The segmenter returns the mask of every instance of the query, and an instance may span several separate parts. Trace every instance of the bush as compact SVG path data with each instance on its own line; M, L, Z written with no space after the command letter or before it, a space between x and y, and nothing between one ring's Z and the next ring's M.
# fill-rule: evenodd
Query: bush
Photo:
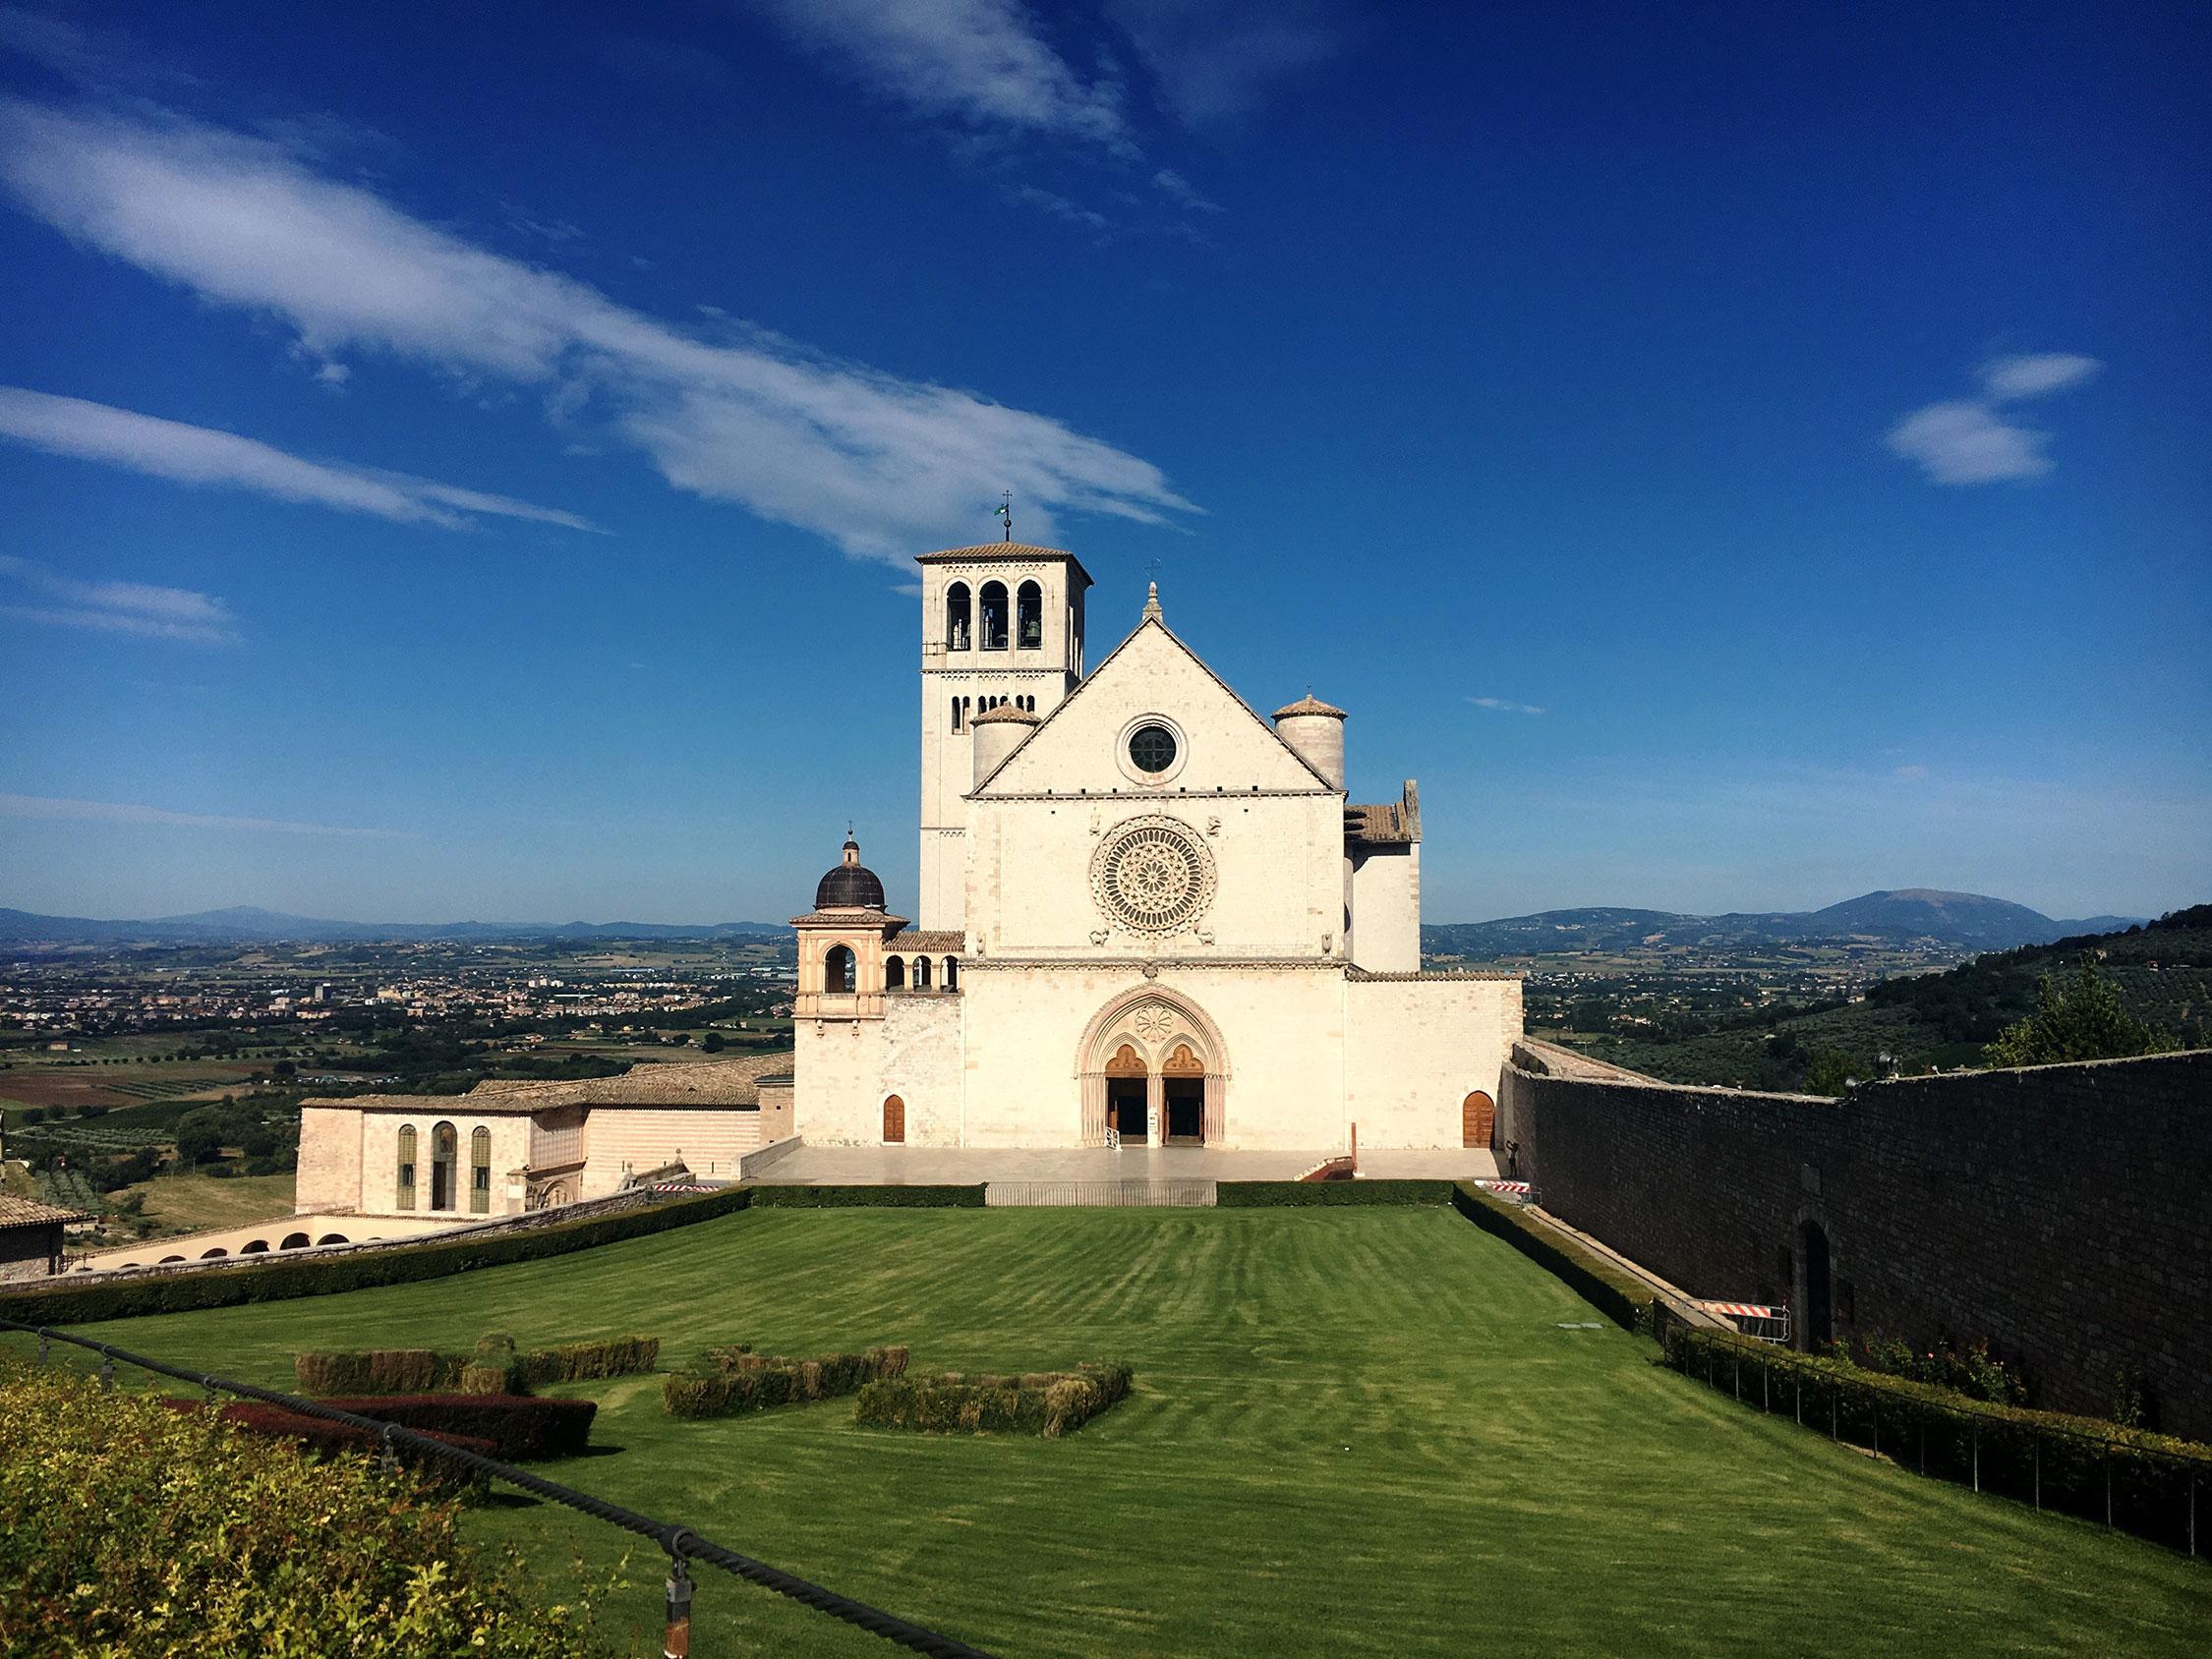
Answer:
M1348 1205L1441 1205L1452 1201L1453 1183L1447 1180L1359 1179L1328 1181L1224 1181L1217 1183L1217 1208L1293 1207Z
M461 1394L480 1396L519 1396L526 1392L519 1379L520 1364L513 1338L495 1334L480 1339L475 1350L461 1366L458 1385Z
M464 1359L424 1349L391 1349L361 1352L303 1352L295 1354L295 1375L302 1392L312 1396L432 1393L457 1388Z
M664 1381L664 1408L671 1415L688 1418L733 1415L785 1404L847 1396L875 1382L902 1376L909 1356L905 1346L874 1347L863 1353L841 1353L806 1359L756 1354L747 1344L709 1349L694 1367L669 1374Z
M981 1184L967 1185L760 1185L749 1189L753 1208L794 1207L799 1208L868 1207L908 1208L984 1208L984 1190Z
M1083 1425L1128 1396L1134 1373L1126 1363L1079 1366L1071 1371L1004 1377L960 1374L871 1382L859 1391L854 1422L864 1427L894 1428L932 1433L1021 1433L1055 1439Z
M1625 1329L1657 1336L1659 1328L1658 1297L1652 1287L1603 1257L1581 1246L1571 1236L1543 1225L1520 1206L1511 1204L1466 1181L1452 1187L1452 1202L1463 1216L1505 1241L1555 1276Z
M382 1438L372 1429L331 1420L262 1402L237 1402L219 1408L219 1418L250 1434L291 1441L302 1448L327 1457L341 1453L381 1454ZM441 1492L482 1489L488 1482L476 1473L414 1445L394 1441L392 1450L402 1465L414 1471L421 1484ZM479 1437L442 1433L429 1433L431 1439L486 1458L497 1456L494 1442ZM170 1398L159 1402L177 1411L199 1412L208 1409L203 1401Z
M516 1378L524 1387L536 1387L551 1383L600 1379L653 1372L657 1367L660 1343L658 1338L629 1335L530 1352L520 1356Z
M2212 1447L2095 1419L1985 1402L1937 1386L1861 1369L1840 1358L1803 1354L1734 1333L1675 1327L1665 1335L1665 1361L1676 1369L1774 1412L1787 1411L1805 1425L1892 1458L1899 1466L2112 1524L2180 1548L2189 1537L2190 1490L2212 1485Z
M180 1654L345 1654L350 1659L567 1659L597 1651L591 1596L580 1606L542 1606L542 1585L513 1556L481 1555L461 1543L455 1505L424 1501L411 1474L394 1478L356 1455L314 1460L297 1445L247 1433L242 1423L195 1405L182 1411L59 1373L0 1368L0 1652L15 1654L99 1653L109 1659L161 1659Z
M580 1456L587 1450L596 1402L463 1393L377 1398L334 1398L325 1402L340 1409L427 1433L474 1437L491 1442L498 1459L519 1462Z

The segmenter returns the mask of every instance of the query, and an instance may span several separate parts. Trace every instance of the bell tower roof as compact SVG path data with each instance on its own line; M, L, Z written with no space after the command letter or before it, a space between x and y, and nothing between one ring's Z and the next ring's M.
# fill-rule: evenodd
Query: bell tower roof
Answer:
M1079 591L1095 584L1077 558L1070 551L1030 544L1002 542L937 550L916 556L915 562L922 565L1008 562L1033 563L1039 560L1064 561L1069 568L1076 589Z

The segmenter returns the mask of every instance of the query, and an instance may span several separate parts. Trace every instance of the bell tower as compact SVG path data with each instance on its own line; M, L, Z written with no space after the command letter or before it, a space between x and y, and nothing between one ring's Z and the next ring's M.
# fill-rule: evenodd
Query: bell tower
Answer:
M921 554L921 737L920 876L917 925L921 930L964 932L967 870L967 794L975 782L970 725L976 715L1009 703L1043 719L1074 688L1083 673L1084 596L1092 581L1072 553L1009 541Z

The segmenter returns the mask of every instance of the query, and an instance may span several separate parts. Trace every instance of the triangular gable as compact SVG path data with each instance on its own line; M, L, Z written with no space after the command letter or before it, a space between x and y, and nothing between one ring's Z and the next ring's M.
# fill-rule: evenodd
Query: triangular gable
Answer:
M1160 713L1184 727L1193 744L1192 778L1179 780L1184 788L1239 792L1252 787L1338 792L1160 619L1148 616L972 790L977 795L1121 790L1147 793L1118 772L1113 746L1127 720L1143 712ZM1180 792L1171 784L1161 794Z

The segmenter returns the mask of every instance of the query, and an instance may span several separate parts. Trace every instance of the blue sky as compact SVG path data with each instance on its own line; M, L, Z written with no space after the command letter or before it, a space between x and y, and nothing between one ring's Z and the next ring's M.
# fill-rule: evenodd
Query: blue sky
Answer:
M1988 890L2063 916L2156 911L2212 896L2212 18L2200 7L1355 6L1323 2L736 0L624 8L503 4L287 8L0 7L0 905L127 916L243 903L364 919L775 919L801 907L850 817L895 898L913 891L916 551L992 537L999 490L1013 489L1018 535L1076 548L1094 574L1092 661L1134 625L1153 561L1174 626L1263 713L1308 688L1347 708L1355 795L1423 780L1430 920L1600 902L1689 909L1810 907L1893 885Z

